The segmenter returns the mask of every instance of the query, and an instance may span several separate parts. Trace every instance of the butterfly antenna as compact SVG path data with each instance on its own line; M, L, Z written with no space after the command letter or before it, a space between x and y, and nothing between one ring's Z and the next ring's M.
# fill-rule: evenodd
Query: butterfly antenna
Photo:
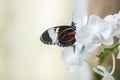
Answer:
M75 27L76 23L74 21L74 17L75 13L74 15L75 11L75 8L72 13L72 21L71 25L76 29L76 25Z
M76 10L73 10L72 15L72 21L71 25L74 26L73 17L74 19L74 11Z

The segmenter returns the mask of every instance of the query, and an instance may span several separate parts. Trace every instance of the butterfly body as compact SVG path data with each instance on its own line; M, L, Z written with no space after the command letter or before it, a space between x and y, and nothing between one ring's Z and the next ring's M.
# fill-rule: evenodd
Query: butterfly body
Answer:
M62 47L66 47L71 46L75 43L75 30L76 30L74 25L70 25L72 26L59 26L51 28L47 30L41 35L40 39L43 43L51 45L57 45Z

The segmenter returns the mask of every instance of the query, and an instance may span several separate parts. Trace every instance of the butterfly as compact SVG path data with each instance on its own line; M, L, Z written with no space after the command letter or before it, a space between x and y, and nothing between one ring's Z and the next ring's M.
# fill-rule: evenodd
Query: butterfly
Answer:
M58 26L50 28L43 32L41 36L40 35L40 39L44 44L53 45L57 45L61 47L65 47L72 46L75 42L76 41L75 38L76 31L75 33L76 29L74 21L73 23L72 21L71 26L67 25L63 26Z

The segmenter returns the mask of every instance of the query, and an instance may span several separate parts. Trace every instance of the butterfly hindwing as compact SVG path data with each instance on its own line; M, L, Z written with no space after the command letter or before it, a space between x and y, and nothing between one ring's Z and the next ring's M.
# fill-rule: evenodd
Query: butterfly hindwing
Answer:
M60 42L62 46L63 45L65 47L73 45L73 44L75 41L75 29L74 28L70 26L65 26L67 27L62 27L59 29L58 36L59 44Z
M59 46L65 47L73 45L75 41L75 27L69 26L56 26L58 27L54 27L47 30L41 35L40 39L43 43L52 45L56 45L57 44Z

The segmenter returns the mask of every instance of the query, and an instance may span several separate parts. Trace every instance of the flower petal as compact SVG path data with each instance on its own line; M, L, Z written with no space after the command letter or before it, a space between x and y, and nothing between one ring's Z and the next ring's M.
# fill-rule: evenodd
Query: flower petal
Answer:
M112 45L114 42L113 37L108 38L110 39L104 40L103 39L103 44L106 45Z
M114 26L115 29L116 27L116 25L118 21L118 15L116 14L114 15L109 15L104 18L104 20L109 21L107 22L111 22L109 23Z
M77 57L74 52L73 47L68 47L64 49L61 56L64 62L69 65L75 64L76 62Z
M90 41L92 33L90 28L89 30L89 26L84 26L86 27L83 27L77 32L75 36L76 38L76 40L79 44L84 45L88 44L88 41Z
M97 66L97 70L98 69L102 71L106 74L108 74L108 73L104 67L102 66Z
M97 66L97 68L93 68L94 72L98 73L99 75L103 76L102 80L116 80L112 77L113 76L109 74L106 69L102 66Z
M117 56L117 59L120 59L120 51Z
M120 59L120 45L118 48L119 52L117 56L117 59Z
M111 75L107 75L105 76L104 76L102 80L115 80Z
M104 76L104 73L95 68L93 68L93 71L97 73L102 76Z
M99 32L103 39L107 40L111 35L113 29L112 25L108 22L104 20L100 20L99 23Z
M73 19L74 22L76 22L76 23L81 23L81 26L79 26L80 28L81 26L86 25L88 20L88 12L87 12L87 0L84 0L84 1L83 0L73 0L73 8L74 8L74 17L73 17L74 19ZM78 26L77 27L78 27Z

